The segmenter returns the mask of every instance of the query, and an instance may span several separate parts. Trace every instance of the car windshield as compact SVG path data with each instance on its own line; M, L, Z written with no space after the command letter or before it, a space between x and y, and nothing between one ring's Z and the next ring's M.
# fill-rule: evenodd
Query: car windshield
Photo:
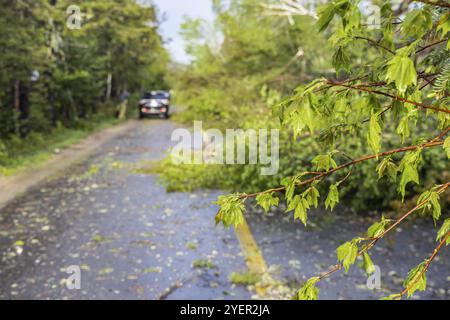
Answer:
M170 96L166 93L158 92L160 93L145 93L143 98L146 99L168 99L169 97Z

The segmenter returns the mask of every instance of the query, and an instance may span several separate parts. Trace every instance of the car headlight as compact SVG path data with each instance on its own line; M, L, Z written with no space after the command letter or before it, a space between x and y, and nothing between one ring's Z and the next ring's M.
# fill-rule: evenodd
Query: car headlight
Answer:
M163 100L162 99L162 103L166 105L167 105L169 104L169 100L167 99Z

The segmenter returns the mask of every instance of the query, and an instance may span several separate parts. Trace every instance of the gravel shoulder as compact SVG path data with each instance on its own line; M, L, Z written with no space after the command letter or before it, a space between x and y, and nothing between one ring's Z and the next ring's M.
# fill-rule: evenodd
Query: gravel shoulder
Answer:
M0 299L224 299L248 299L252 296L245 288L232 285L228 278L233 271L245 271L245 262L233 231L214 226L214 216L217 208L211 204L218 196L218 192L167 193L155 175L142 175L134 171L142 163L148 163L163 158L171 144L171 133L177 126L171 121L149 120L130 123L113 139L98 146L92 155L54 177L35 186L0 210ZM69 266L78 266L81 270L81 290L69 290L66 285Z
M111 127L96 133L70 147L63 150L59 153L54 155L51 159L30 168L25 169L18 174L8 177L0 177L0 209L13 199L25 193L30 188L44 181L54 175L81 161L94 152L102 145L107 142L114 139L119 135L127 131L135 125L136 121L127 121L127 122Z

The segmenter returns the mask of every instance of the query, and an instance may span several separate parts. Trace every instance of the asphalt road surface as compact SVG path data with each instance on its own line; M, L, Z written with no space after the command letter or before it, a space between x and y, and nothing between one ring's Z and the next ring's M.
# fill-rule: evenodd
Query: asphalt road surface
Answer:
M167 193L154 174L136 173L136 168L164 157L171 144L170 137L177 125L170 121L151 120L138 122L125 133L100 146L96 152L82 163L71 167L59 175L35 187L0 210L0 299L250 299L255 293L230 283L229 274L235 271L246 271L245 262L234 232L214 225L214 216L217 209L212 203L221 192L199 191L191 193ZM363 215L350 215L343 212L324 213L319 210L311 214L314 222L308 230L287 215L278 212L267 216L255 211L249 217L249 224L274 277L295 289L306 279L336 263L334 250L339 244L352 238L365 230L378 217ZM321 299L374 299L401 291L401 280L410 268L418 264L434 250L435 229L431 221L424 221L415 226L405 227L395 237L381 243L374 249L373 260L380 268L381 290L370 291L366 285L367 276L356 266L347 274L339 273L321 284ZM443 252L433 264L428 277L429 291L418 293L414 298L445 299L450 298L449 250ZM67 288L68 269L72 265L81 270L80 289Z
M219 193L202 192L187 193L166 193L165 188L158 183L157 176L134 174L132 169L142 163L162 158L170 144L171 131L176 128L172 122L160 120L150 120L137 123L131 130L99 148L95 155L61 175L33 189L0 211L0 299L234 299L248 299L252 295L244 288L233 286L228 279L230 272L246 269L233 231L214 226L215 209L212 204ZM71 266L79 266L81 270L81 290L68 290L65 281L69 276L67 268Z

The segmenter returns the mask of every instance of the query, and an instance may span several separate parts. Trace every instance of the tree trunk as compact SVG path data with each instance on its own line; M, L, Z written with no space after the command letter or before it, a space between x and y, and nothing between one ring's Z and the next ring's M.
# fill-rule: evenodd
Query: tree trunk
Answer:
M13 80L11 83L11 91L10 93L11 99L10 101L12 105L12 111L11 116L12 122L11 133L18 134L19 132L19 121L18 116L20 113L19 108L20 110L20 81L18 80Z
M19 100L19 109L20 113L19 120L20 122L19 127L20 137L25 138L28 134L30 130L29 124L28 122L30 114L30 101L29 97L30 93L30 86L21 84L19 87L19 93L20 91Z
M112 74L110 71L107 76L107 87L105 99L107 101L109 101L111 97L112 89Z
M14 91L13 89L14 95L14 109L17 111L21 110L20 109L20 80L16 80L14 83Z
M50 83L47 83L47 95L49 110L50 115L50 119L52 126L56 126L57 118L56 110L55 105L55 97L54 92L52 88Z

